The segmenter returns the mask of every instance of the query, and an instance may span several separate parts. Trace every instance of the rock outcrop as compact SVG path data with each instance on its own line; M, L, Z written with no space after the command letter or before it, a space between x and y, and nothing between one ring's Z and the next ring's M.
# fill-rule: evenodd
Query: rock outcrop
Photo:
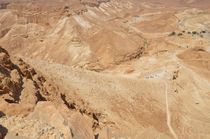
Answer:
M16 58L14 59L14 63L12 62L9 55L6 50L1 47L0 50L0 69L1 73L0 78L1 78L0 83L0 96L1 102L0 106L4 113L7 114L11 114L16 112L19 111L20 113L25 112L32 110L36 103L40 101L46 101L50 96L49 91L48 93L48 88L44 87L48 84L47 83L44 77L40 75L32 68L21 59L20 58ZM54 89L55 93L56 95L56 89L55 91Z
M7 51L1 47L0 48L0 109L2 112L2 118L0 118L0 123L8 130L8 134L1 133L1 136L5 136L9 139L15 137L15 138L38 139L71 139L74 135L74 139L87 138L93 138L96 130L101 129L104 125L100 120L104 118L102 114L96 112L85 104L83 100L76 96L73 98L71 98L60 90L55 84L54 86L52 81L48 80L40 74L35 71L36 70L26 63L21 59L15 57L11 58Z

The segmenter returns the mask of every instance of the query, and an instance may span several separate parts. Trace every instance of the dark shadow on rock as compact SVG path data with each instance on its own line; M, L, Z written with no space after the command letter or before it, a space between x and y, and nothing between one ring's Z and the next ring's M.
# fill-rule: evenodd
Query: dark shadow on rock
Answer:
M0 118L4 116L6 115L4 113L0 111Z
M1 125L0 126L0 139L3 139L7 133L8 131L6 128ZM0 112L0 118L4 116L6 115L1 111Z
M0 139L4 139L4 138L8 132L8 129L4 127L1 125L0 126Z
M99 139L99 134L95 134L97 135L94 135L94 139Z
M71 133L71 136L74 137L74 133L73 133L72 129L70 129Z

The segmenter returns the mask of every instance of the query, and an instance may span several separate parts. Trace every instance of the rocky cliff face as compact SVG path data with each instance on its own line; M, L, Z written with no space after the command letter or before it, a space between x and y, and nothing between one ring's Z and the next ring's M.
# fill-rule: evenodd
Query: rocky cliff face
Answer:
M0 47L0 103L1 116L0 123L4 126L1 126L1 138L6 135L6 138L15 138L21 137L30 139L34 138L45 139L49 138L50 139L68 139L74 136L79 139L80 138L93 138L96 130L104 126L106 124L101 123L101 119L106 118L100 113L94 112L94 110L87 106L83 100L76 96L72 98L67 94L63 93L58 87L38 73L29 65L25 63L22 59L18 58L14 58L11 60L10 56L6 50ZM76 120L80 120L80 123L74 121ZM81 125L85 127L77 127Z
M44 101L48 100L44 97L49 94L48 93L46 87L43 87L46 85L46 81L43 77L36 73L34 69L32 68L21 59L14 59L15 63L12 62L9 55L6 50L4 50L1 46L1 60L0 58L1 64L1 94L2 104L6 105L6 107L1 106L1 110L3 110L5 114L13 114L18 111L21 112L27 113L27 109L29 110L34 108L33 107L40 101ZM19 111L17 105L21 105ZM25 108L26 105L27 108Z

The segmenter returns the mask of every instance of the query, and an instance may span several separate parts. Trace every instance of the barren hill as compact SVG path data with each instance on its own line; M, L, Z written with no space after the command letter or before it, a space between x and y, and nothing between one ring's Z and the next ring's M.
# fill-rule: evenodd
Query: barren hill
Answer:
M210 2L206 0L108 0L5 0L0 2L0 50L0 138L12 139L16 138L31 139L116 139L122 138L129 139L210 139L210 132L210 40Z

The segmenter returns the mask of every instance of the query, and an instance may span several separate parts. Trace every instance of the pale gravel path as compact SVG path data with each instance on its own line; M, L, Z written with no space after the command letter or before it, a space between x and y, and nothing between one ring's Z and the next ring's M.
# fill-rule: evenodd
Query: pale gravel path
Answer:
M167 123L167 125L170 131L174 138L174 139L178 139L178 138L172 126L171 125L171 114L169 108L168 93L168 85L166 81L164 81L165 87L165 94L166 108Z

